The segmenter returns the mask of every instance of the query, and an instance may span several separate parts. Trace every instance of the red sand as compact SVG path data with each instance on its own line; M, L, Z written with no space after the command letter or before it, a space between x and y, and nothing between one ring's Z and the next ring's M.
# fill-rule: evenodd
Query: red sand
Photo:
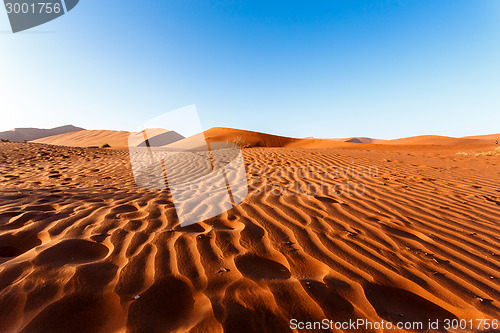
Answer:
M500 156L456 155L464 150L490 150L493 146L474 146L382 145L336 142L329 140L300 140L216 127L205 133L209 140L246 142L250 146L281 146L243 149L250 194L241 205L219 216L186 228L179 227L169 192L140 189L134 184L127 151L0 142L0 332L154 332L158 331L201 332L289 331L289 320L313 321L328 318L335 321L363 318L373 321L427 321L431 319L467 319L500 318L500 278ZM297 184L303 189L321 182L331 188L337 185L362 184L365 194L324 192L313 195L297 192L292 185ZM280 173L282 166L291 169L307 166L318 171L311 174ZM112 138L104 132L79 144L98 145L104 137L112 145ZM372 175L362 177L349 171L351 167L372 169ZM322 171L323 166L342 171L336 178ZM276 197L270 190L288 187L291 192Z

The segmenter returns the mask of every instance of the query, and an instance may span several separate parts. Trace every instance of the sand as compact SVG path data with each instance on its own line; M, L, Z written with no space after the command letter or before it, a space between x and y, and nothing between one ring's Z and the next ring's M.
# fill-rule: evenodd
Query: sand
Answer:
M500 156L457 155L464 150L492 150L495 146L439 145L377 145L251 135L235 130L214 129L206 135L212 140L233 141L237 136L253 145L281 145L243 149L250 194L242 204L221 215L185 228L180 228L169 192L142 189L135 186L126 150L67 147L28 143L0 143L0 332L290 332L289 320L314 321L326 318L336 321L363 318L373 321L427 321L431 319L491 319L500 317ZM308 167L308 174L283 172ZM313 188L322 184L329 190L314 193Z

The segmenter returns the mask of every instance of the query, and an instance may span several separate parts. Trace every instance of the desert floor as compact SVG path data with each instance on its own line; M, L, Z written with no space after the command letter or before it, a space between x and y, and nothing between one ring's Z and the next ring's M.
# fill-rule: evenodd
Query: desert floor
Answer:
M361 318L373 321L411 322L433 319L500 319L500 156L456 155L465 148L454 146L403 146L353 144L347 147L323 149L281 148L252 148L243 150L249 185L249 195L242 204L219 216L186 228L179 227L174 206L168 192L142 189L135 185L126 150L60 147L38 144L0 143L0 332L186 332L290 332L289 320L320 321L325 318L338 322ZM474 147L481 152L492 147Z

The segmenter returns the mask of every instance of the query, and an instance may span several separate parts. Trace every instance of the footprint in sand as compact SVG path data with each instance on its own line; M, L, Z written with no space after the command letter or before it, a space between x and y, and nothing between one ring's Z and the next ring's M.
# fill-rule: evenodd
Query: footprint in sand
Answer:
M235 263L239 271L245 276L249 278L254 280L271 279L289 279L291 275L290 271L286 267L279 263L275 261L255 255L247 254L239 256L235 259Z

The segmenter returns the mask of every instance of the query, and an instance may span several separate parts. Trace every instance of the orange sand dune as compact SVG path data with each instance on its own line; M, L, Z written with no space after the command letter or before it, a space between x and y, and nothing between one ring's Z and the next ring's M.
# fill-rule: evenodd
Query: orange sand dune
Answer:
M390 140L383 140L361 137L356 137L341 139L325 139L309 138L299 139L243 130L229 128L215 127L204 132L205 138L210 142L233 142L243 147L284 147L307 148L330 148L347 147L351 144L419 145L433 145L438 146L443 145L447 146L452 145L458 146L481 145L485 146L494 144L495 135L480 136L464 138L456 138L441 136L433 136L429 135ZM99 147L105 143L109 144L112 148L126 148L128 145L128 137L130 133L125 131L91 130L84 130L82 131L68 133L42 138L37 140L33 140L34 143L43 143L47 144L80 147ZM163 130L157 129L151 129L150 136Z
M31 141L34 143L39 143L75 147L99 147L106 143L113 148L127 148L131 142L134 146L144 144L143 138L139 141L129 142L129 138L130 132L124 131L98 130L83 130L76 132L68 133L47 137ZM183 137L172 131L168 131L161 129L147 129L147 135L152 145L157 137L162 141L162 137L167 133L172 134L177 137L177 140Z
M84 130L76 132L68 133L52 136L42 138L37 140L33 140L34 143L40 143L56 145L79 147L98 147L106 143L113 147L128 147L128 142L129 132L125 131L95 130Z
M418 136L399 139L389 140L378 142L382 144L401 145L486 145L493 144L495 140L491 140L487 137L479 136L475 137L463 138L456 138L443 136L429 135L425 135L421 136Z
M204 132L204 136L208 142L233 142L245 147L285 147L289 146L298 147L336 147L342 144L330 140L318 139L297 139L243 130L224 128L213 128ZM98 147L107 142L113 148L124 148L128 146L128 140L130 132L122 131L96 130L85 130L81 131L48 137L32 141L35 143L40 143L65 146L78 147ZM151 130L153 134L160 129Z
M356 144L356 141L350 142L345 142L338 140L327 139L307 138L301 139L285 137L250 131L227 128L213 128L204 132L207 141L216 142L224 142L228 141L237 143L244 147L276 147L299 148L328 148L351 147ZM361 144L358 148L363 146Z
M123 148L128 146L128 139L130 132L122 131L96 130L84 130L77 132L64 134L42 138L32 142L37 143L56 145L78 147L98 147L107 142L112 147ZM213 128L204 132L207 141L212 142L236 142L253 147L257 146L268 147L281 147L300 140L298 139L283 137L261 133L242 130L226 128Z
M298 139L273 135L243 130L229 128L215 127L204 132L207 141L212 142L238 142L244 145L255 147L283 147L301 140Z
M376 322L410 323L440 320L442 333L444 319L500 319L500 156L465 156L456 154L456 146L397 146L329 142L338 148L252 148L242 150L249 184L249 195L240 205L220 215L185 228L180 227L170 192L165 190L146 190L136 186L130 167L128 151L55 146L27 143L0 143L0 332L291 332L289 320L343 322L360 319ZM289 138L261 137L251 132L221 129L206 131L210 140L240 137L256 145L323 144L323 140L297 141ZM382 332L374 329L360 329L353 332ZM413 330L395 329L389 332L409 332ZM104 136L91 144L101 144Z
M500 142L500 133L498 134L483 135L471 136L464 137L461 139L474 139L485 140L491 142L497 141Z

